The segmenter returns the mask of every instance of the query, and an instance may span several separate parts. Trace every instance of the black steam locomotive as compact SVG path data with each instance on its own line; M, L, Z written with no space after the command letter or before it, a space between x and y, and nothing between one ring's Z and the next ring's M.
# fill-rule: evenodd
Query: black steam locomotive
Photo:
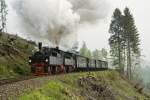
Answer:
M63 73L67 73L75 71L92 71L97 70L108 69L108 63L105 61L98 60L92 59L90 59L86 57L73 53L63 51L58 48L54 48L42 47L42 43L39 43L39 51L35 52L32 56L29 57L29 63L31 66L31 72L35 75L45 75L54 74Z

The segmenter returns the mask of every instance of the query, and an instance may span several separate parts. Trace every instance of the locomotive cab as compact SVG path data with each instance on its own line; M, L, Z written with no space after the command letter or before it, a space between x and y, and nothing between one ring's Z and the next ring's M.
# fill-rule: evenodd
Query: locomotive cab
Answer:
M63 58L63 54L64 56L63 51L59 50L58 47L56 48L50 48L49 62L49 63L51 70L52 74L60 73L64 72Z
M68 72L72 72L75 68L75 59L73 54L68 52L65 52L64 57L64 64L65 70L68 74Z

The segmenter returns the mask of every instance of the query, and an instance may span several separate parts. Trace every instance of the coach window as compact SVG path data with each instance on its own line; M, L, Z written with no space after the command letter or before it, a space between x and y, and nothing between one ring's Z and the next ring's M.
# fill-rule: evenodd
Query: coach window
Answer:
M68 56L65 58L70 59L72 58Z

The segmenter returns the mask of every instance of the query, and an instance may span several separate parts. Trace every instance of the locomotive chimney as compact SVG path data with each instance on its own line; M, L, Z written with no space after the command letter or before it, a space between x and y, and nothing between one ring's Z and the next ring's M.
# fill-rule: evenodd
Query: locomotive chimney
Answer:
M42 42L39 42L38 45L39 51L41 51L42 47Z
M59 48L60 47L56 46L56 49L59 50Z

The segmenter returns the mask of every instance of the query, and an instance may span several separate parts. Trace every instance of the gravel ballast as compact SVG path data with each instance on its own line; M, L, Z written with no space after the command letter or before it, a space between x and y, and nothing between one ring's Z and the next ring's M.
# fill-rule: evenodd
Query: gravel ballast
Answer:
M23 93L24 93L31 90L38 88L40 88L40 87L48 82L49 79L50 81L50 76L45 76L47 77L42 77L26 80L13 83L0 86L0 100L9 100L7 99L13 100L17 100L17 97Z

